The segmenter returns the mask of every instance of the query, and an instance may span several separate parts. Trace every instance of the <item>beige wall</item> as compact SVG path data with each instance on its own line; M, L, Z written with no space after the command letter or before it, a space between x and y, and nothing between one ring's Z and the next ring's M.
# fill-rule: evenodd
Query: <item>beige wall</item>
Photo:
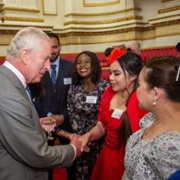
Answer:
M19 0L0 0L0 49L0 56L5 56L7 46L17 30L27 26L35 26L40 28L47 32L49 31L53 31L61 37L61 42L63 46L62 53L77 53L83 50L89 50L97 52L102 52L106 47L124 43L125 44L133 40L137 40L140 42L143 49L155 47L166 47L175 46L180 40L180 1L176 0L97 0Z

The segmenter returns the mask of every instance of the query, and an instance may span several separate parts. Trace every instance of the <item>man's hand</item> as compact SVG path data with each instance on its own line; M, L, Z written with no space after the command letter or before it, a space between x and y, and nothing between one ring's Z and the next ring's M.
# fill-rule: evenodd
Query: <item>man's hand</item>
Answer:
M64 116L62 115L57 115L51 114L53 115L49 116L56 120L56 124L57 126L61 125L64 121Z
M76 158L80 156L82 153L81 149L82 145L82 142L78 140L78 137L77 136L73 136L71 141L70 144L74 146L76 149Z

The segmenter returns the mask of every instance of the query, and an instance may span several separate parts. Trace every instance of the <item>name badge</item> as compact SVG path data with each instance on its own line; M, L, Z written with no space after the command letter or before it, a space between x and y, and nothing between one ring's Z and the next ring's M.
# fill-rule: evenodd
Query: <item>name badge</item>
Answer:
M64 78L63 81L64 81L64 85L70 85L72 82L72 78Z
M87 96L86 99L86 103L95 104L96 104L97 100L97 97L95 96Z
M115 109L111 116L112 117L118 119L120 118L124 111L125 110L119 109Z

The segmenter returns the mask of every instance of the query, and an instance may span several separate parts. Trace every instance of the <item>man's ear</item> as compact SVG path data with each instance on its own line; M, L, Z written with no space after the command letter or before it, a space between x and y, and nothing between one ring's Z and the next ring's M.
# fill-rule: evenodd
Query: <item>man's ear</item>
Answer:
M27 65L29 60L29 50L25 48L24 49L23 48L21 52L21 56L22 62L26 65Z

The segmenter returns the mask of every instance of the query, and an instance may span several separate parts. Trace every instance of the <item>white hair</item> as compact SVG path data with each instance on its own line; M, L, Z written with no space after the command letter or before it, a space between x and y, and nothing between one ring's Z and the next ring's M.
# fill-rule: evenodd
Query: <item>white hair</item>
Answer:
M27 48L31 53L32 54L36 54L40 49L42 45L42 41L44 40L48 40L49 42L49 37L40 29L33 27L28 27L23 29L19 31L18 31L14 38L12 40L10 45L7 50L7 54L6 59L9 60L16 60L19 56L22 49Z
M135 41L131 41L128 45L127 47L131 48L133 45L136 49L136 50L140 51L141 50L141 46L139 42Z

